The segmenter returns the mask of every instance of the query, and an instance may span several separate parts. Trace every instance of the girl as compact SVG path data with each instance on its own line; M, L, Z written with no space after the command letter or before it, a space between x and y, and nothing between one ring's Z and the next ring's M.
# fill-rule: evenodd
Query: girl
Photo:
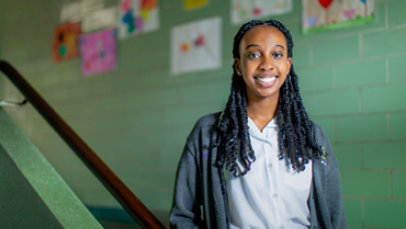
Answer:
M170 214L171 228L346 228L345 218L342 201L340 180L336 159L327 138L319 126L310 121L304 108L300 96L297 77L292 64L292 54L293 42L289 31L279 22L274 20L263 21L254 20L243 25L235 36L233 51L234 60L231 92L225 109L222 113L206 115L198 121L188 139L178 167L173 204Z

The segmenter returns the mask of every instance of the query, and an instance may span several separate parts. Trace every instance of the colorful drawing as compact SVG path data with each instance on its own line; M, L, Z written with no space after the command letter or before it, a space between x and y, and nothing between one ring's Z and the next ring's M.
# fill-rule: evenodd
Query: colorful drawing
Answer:
M53 51L53 58L55 62L59 62L65 60L72 59L78 57L79 52L78 51L78 43L79 37L81 33L80 23L79 22L75 23L68 23L58 26L55 30L54 36Z
M373 21L374 15L375 0L317 0L319 1L311 0L302 0L303 10L302 19L303 27L303 33L307 33L320 31L362 24Z
M262 0L232 0L231 5L232 3L231 14L231 20L233 24L238 24L256 18L265 17L287 13L292 10L292 0L268 0L266 1Z
M115 33L115 29L110 29L108 30L102 31L91 34L83 35L80 38L80 51L82 62L82 75L87 76L110 71L116 68L116 60L117 62L116 51L117 47Z
M109 8L105 8L98 10L93 11L85 15L84 16L82 22L82 31L85 33L101 29L112 28L116 26L117 22L117 12L116 7L111 7Z
M217 68L221 66L221 41L220 37L221 31L221 21L219 17L216 17L193 22L178 26L173 28L171 32L171 70L173 74L177 74L186 72Z
M184 9L187 10L191 10L200 8L206 6L208 2L208 0L184 0Z
M139 34L150 32L159 29L159 15L158 0L121 0L119 5L118 22L118 34L120 39Z

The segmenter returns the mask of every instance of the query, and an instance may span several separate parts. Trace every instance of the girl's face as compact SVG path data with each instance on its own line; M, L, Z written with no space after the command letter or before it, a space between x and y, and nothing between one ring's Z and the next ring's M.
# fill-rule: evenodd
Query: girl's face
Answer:
M287 43L283 33L276 28L271 26L261 25L253 28L244 34L240 43L239 48L240 58L235 58L234 66L237 73L242 76L246 86L248 102L256 101L268 98L271 99L279 99L279 89L283 84L290 70L291 64L291 59L287 54Z

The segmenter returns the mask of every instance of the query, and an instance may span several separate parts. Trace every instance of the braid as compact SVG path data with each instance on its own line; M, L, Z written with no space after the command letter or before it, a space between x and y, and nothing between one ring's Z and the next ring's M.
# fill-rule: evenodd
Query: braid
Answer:
M218 165L222 166L226 161L226 168L233 173L234 176L243 175L247 173L252 162L255 161L255 156L250 143L248 131L248 122L247 124L248 117L246 108L247 104L247 98L244 80L234 72L232 82L231 92L225 109L222 116L222 120L219 124L219 127L222 131L222 145L226 152L234 152L232 153L219 154L219 158L217 160ZM238 172L237 162L239 160L244 170Z
M291 164L293 168L298 171L303 171L306 165L310 160L319 158L322 152L320 147L315 141L313 126L304 108L299 90L298 79L296 74L292 65L289 73L284 83L280 89L280 93L277 110L277 124L279 129L278 133L280 154L279 159L286 158ZM246 87L243 78L237 75L233 67L231 91L229 98L220 120L219 124L220 140L219 144L224 150L219 154L217 160L217 165L222 167L225 163L226 168L236 177L245 175L250 169L252 164L255 160L255 155L251 145L248 129L247 100ZM290 33L282 23L274 20L263 21L253 20L243 25L237 33L234 39L233 54L234 58L240 58L239 45L244 34L248 31L256 26L265 25L274 27L278 29L284 34L287 44L288 57L292 57L293 42Z

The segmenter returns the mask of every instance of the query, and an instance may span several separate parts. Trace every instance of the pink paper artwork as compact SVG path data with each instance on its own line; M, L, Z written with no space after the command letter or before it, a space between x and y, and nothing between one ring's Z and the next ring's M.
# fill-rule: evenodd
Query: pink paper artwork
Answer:
M115 31L116 30L112 29L107 30L81 36L80 41L80 50L82 61L82 73L84 76L88 76L111 71L116 68L117 57L116 54L117 45L116 40Z

